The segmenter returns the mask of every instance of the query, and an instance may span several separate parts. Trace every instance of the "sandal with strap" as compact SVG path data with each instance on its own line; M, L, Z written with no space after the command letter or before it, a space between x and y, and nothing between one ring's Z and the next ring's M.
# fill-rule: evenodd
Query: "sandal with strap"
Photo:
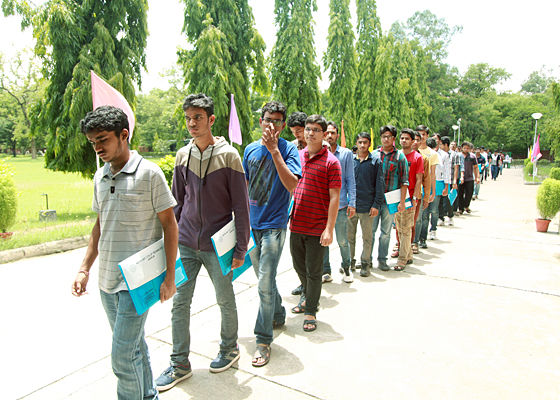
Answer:
M394 270L397 271L403 271L405 269L406 265L407 264L403 265L398 264L394 266Z
M317 320L315 319L312 320L308 319L304 319L303 324L303 330L306 332L311 332L316 330L317 328Z
M291 312L295 314L300 314L305 312L305 305L302 304L306 301L305 296L302 295L298 304L292 308L291 307Z
M413 254L419 254L419 250L418 245L417 243L412 243L411 248Z
M256 352L255 353L252 362L252 366L255 367L261 367L267 365L270 360L271 350L271 346L268 344L257 344Z

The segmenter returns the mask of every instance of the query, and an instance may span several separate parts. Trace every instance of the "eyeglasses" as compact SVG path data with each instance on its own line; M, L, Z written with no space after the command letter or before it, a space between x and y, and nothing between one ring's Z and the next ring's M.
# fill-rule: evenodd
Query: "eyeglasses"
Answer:
M285 121L276 119L274 120L267 117L265 117L264 119L263 117L263 122L265 122L267 124L271 123L275 126L277 127L281 127Z
M305 127L305 131L307 132L322 133L323 131L323 130L319 128L315 128Z

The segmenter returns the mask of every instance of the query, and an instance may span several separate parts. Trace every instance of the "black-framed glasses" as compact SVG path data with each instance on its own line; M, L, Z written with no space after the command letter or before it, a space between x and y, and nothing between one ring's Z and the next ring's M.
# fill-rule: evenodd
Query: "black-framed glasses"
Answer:
M265 117L264 119L263 117L263 122L267 124L271 123L275 126L277 127L281 127L282 126L284 122L283 120L275 119L271 119L267 117Z

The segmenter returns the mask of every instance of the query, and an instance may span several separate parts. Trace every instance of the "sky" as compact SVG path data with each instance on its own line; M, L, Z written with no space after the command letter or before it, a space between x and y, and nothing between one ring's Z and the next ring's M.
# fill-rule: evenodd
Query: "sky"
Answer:
M450 26L459 25L463 27L463 31L454 37L448 49L447 63L458 68L461 73L465 72L470 64L485 62L494 67L504 68L512 77L497 90L517 92L531 72L540 70L545 66L557 80L560 76L560 54L553 43L558 35L556 26L560 9L560 2L556 0L509 1L503 0L472 0L468 2L453 0L377 0L377 9L383 31L387 32L394 21L404 22L417 11L429 10L439 18L444 18ZM181 31L183 23L183 4L178 0L149 0L148 27L150 33L146 50L148 70L143 73L142 93L157 87L165 89L169 86L161 74L175 65L177 48L189 45ZM17 49L33 46L30 32L20 32L18 17L0 17L0 50L9 60ZM276 28L274 24L274 0L249 0L255 19L256 27L265 41L268 55L276 39ZM322 78L320 85L321 89L328 88L328 72L323 71L322 58L327 46L327 37L329 18L329 0L317 0L318 10L314 16L315 41L317 61L321 66Z

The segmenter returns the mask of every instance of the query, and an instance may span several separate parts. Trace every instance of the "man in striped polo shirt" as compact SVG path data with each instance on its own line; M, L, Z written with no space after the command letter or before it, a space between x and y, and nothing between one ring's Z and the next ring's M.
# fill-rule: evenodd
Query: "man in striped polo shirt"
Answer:
M177 251L178 230L173 211L173 207L176 203L172 196L162 171L157 165L144 159L135 151L130 151L128 146L129 134L129 124L126 114L120 109L110 106L102 106L88 113L80 123L81 129L105 165L96 172L94 179L93 210L98 214L84 259L72 288L72 292L76 297L85 294L91 266L99 253L99 284L101 299L113 333L111 358L113 371L117 377L117 399L157 399L158 395L153 379L147 345L144 336L144 327L148 312L138 316L118 266L121 261L161 239L163 232L167 269L166 277L160 288L160 297L162 302L172 297L175 292L175 263Z
M304 290L299 303L296 307L292 308L292 312L305 314L303 326L304 331L313 331L317 328L316 315L317 307L321 293L322 277L322 266L325 248L331 244L333 239L333 232L338 212L341 183L341 172L339 160L323 145L323 141L327 127L327 121L321 115L311 115L306 119L305 136L307 147L299 152L302 165L302 176L294 192L294 204L290 228L291 232L290 241L290 248L294 266Z

